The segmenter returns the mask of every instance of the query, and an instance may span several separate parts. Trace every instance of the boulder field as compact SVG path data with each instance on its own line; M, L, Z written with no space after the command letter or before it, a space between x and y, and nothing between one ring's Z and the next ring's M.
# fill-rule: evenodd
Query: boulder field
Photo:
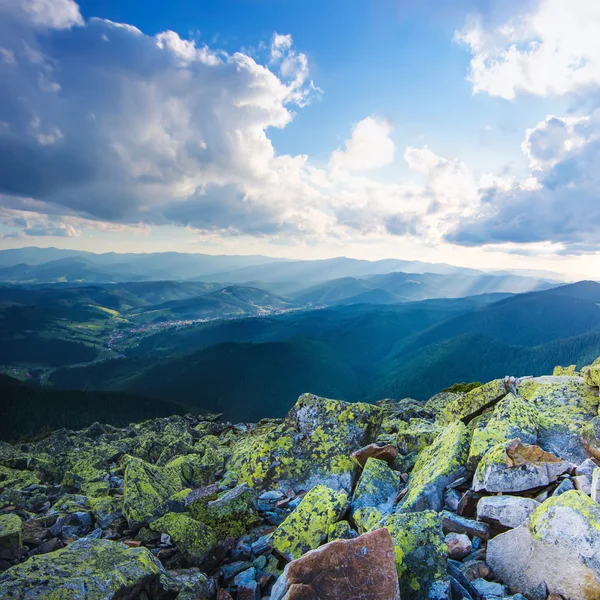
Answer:
M0 599L125 600L451 600L600 600L600 359L578 372L575 367L557 367L551 376L496 379L466 393L442 393L425 402L386 399L375 404L351 403L303 394L284 419L265 419L255 424L222 422L218 415L165 417L121 428L96 423L81 431L59 430L35 441L17 444L0 443Z

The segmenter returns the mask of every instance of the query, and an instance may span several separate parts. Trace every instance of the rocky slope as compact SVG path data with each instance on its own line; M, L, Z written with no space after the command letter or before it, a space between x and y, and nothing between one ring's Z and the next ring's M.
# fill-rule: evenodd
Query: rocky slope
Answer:
M466 394L441 393L426 402L383 400L376 405L354 404L304 394L284 420L263 420L256 424L226 424L217 417L174 416L119 428L95 424L79 432L62 430L35 442L0 447L0 597L17 599L62 598L77 600L121 599L316 600L474 599L588 600L600 598L600 473L599 360L577 373L575 367L557 368L552 376L496 379Z

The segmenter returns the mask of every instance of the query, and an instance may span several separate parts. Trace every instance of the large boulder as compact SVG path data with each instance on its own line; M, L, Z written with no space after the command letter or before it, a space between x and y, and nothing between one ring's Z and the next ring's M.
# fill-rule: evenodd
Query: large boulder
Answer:
M326 540L332 524L340 519L347 506L348 500L347 494L343 491L337 491L322 485L316 485L307 493L298 506L273 533L272 540L273 548L281 555L289 560L295 560L307 552L316 548Z
M457 421L445 428L430 446L421 451L408 481L408 492L396 510L402 512L415 512L429 509L439 512L442 508L444 491L445 487L467 473L466 465L469 449L469 433L466 426L461 421Z
M382 528L362 535L354 540L340 540L329 543L304 555L300 558L288 564L272 589L271 600L339 600L359 597L363 600L401 600L395 566L395 555L392 540L387 529Z
M592 365L588 366L582 368L581 372L587 385L595 387L600 387L600 358L596 359Z
M600 597L600 506L579 491L570 491L546 501L532 514L528 522L496 537L488 543L487 562L497 577L506 584L535 600L546 598L546 593L571 600L589 600Z
M569 470L571 465L558 457L534 445L522 444L520 440L516 439L506 443L499 444L488 451L480 462L474 475L472 487L474 491L500 492L507 493L523 491L545 486L557 480L559 476Z
M210 526L216 533L220 541L229 537L237 538L241 536L251 527L258 522L257 507L257 496L254 490L245 483L239 485L232 489L222 493L213 499L206 502L199 501L188 503L188 509L194 518Z
M208 526L184 514L178 513L168 513L150 524L150 529L159 533L165 533L169 535L189 564L197 567L203 564L209 557L212 549L217 542L217 537L214 531Z
M470 391L470 392L459 396L447 404L438 416L438 420L444 424L448 424L457 419L462 419L469 420L487 408L492 406L507 394L508 390L504 379L496 379Z
M82 538L63 549L44 555L31 557L25 562L11 568L0 575L0 597L4 599L31 600L57 598L73 600L90 600L95 599L112 600L140 597L145 591L147 596L158 599L163 597L160 575L165 572L159 561L145 548L129 549L123 544L106 540Z
M527 401L511 393L498 402L492 416L485 426L474 430L469 453L468 466L470 470L474 471L482 457L494 446L501 443L505 443L518 437L523 443L535 444L537 440L537 428L536 411Z
M257 428L252 435L243 436L233 447L233 456L227 467L237 473L242 481L259 490L277 487L283 490L291 488L296 491L309 489L319 483L334 489L350 493L359 467L352 457L353 452L376 440L384 412L376 406L364 403L351 403L323 398L309 394L303 394L281 424L269 423Z
M16 558L20 555L22 547L22 532L23 528L21 519L15 513L8 513L10 514L0 515L0 559L9 560Z
M396 565L399 581L401 597L413 600L424 600L428 598L429 592L436 583L446 578L447 549L439 515L433 511L425 511L407 514L395 514L390 516L384 521L384 525L389 531L393 541L396 559Z
M401 486L401 479L399 474L391 469L385 461L369 458L366 463L355 490L351 505L351 516L357 526L359 532L363 533L378 528L383 518L392 513L395 501Z
M141 459L131 456L127 456L121 461L125 464L124 487L124 514L131 528L136 528L148 523L163 512L167 500L185 487L181 475L180 469L176 468L155 466Z
M594 391L585 381L583 377L573 376L545 376L521 381L517 391L535 408L538 427L538 438L537 443L541 448L575 464L579 464L589 456L580 438L582 426L598 415L599 400Z

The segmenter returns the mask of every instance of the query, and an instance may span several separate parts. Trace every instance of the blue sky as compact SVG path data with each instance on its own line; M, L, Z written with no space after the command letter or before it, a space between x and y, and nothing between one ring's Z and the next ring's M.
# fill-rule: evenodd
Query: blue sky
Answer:
M268 0L139 2L123 0L55 0L0 0L0 144L9 157L0 172L1 246L49 245L99 250L166 250L267 254L310 258L341 255L374 258L389 256L453 262L491 268L546 268L574 274L600 273L596 230L600 223L597 176L590 171L599 147L600 44L596 41L600 10L593 0L573 0L569 8L559 0L473 0L408 2L404 0L301 2Z

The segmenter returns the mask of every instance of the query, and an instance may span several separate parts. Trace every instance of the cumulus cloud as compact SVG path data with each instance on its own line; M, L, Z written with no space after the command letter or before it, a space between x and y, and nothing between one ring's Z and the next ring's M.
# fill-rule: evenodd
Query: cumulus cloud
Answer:
M391 123L387 120L374 117L368 117L353 125L351 138L345 142L345 148L333 152L330 163L333 168L351 170L367 170L381 168L394 161L395 146L390 136L392 129Z
M600 223L600 174L596 166L600 160L600 109L588 117L574 118L549 117L528 131L523 147L533 168L531 177L522 182L514 182L508 187L493 185L482 191L480 207L474 218L462 221L445 237L451 242L465 245L554 243L565 253L580 253L597 249Z
M481 16L473 19L455 36L457 40L467 45L472 54L469 78L475 92L486 92L490 95L512 100L520 93L528 93L537 95L564 94L600 85L600 4L595 0L538 0L533 6L528 2L523 2L520 7L514 6L510 17L504 16L504 20L484 20Z

